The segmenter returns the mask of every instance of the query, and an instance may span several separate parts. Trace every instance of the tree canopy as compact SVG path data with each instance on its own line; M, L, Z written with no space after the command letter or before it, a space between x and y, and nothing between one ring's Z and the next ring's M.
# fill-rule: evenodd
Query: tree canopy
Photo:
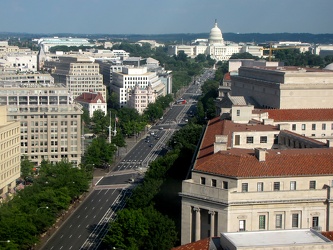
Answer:
M39 235L46 231L50 226L54 224L56 219L64 210L68 209L69 205L83 193L88 190L91 179L91 173L85 169L74 168L71 163L63 161L54 164L44 161L40 169L38 178L35 178L33 185L27 186L22 190L17 191L13 198L6 203L1 204L0 209L0 239L9 239L11 242L1 245L1 249L31 249L39 239Z

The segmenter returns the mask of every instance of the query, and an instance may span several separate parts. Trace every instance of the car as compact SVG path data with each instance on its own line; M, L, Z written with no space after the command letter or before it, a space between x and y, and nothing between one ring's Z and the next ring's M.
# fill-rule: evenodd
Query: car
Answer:
M153 144L149 144L149 147L153 147Z
M165 128L161 127L160 126L159 130L163 130Z
M155 140L159 140L160 138L159 137L155 137Z
M145 142L149 143L151 141L148 139L146 139Z
M150 135L155 135L155 133L154 132L150 132Z

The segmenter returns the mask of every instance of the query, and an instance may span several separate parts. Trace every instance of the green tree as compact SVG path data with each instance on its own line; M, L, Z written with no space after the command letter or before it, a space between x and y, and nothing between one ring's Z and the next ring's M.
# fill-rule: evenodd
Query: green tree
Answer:
M87 125L89 125L90 121L90 118L88 109L84 108L83 109L83 113L81 117L82 122Z
M107 128L109 126L109 122L107 118L102 110L97 110L95 111L94 111L92 119L91 117L91 121L93 124L93 130L95 134L106 134Z
M166 216L162 214L152 207L150 207L143 210L145 217L149 223L149 227L148 228L149 232L149 236L145 237L144 246L145 249L168 250L172 248L175 244L177 240L177 234L175 225L174 221L173 221Z
M258 60L259 58L257 56L253 56L253 55L247 52L242 52L244 53L236 53L231 56L230 59L253 59Z
M95 164L96 167L104 167L106 163L107 164L111 164L113 161L113 157L116 150L115 146L113 144L107 143L106 139L104 137L100 136L92 140L92 142L87 149L84 156L84 164Z
M152 103L150 103L144 112L144 114L148 119L151 122L153 122L163 116L163 108L158 105L156 105Z
M111 225L108 233L104 239L104 241L108 246L113 247L117 249L124 249L135 250L144 249L145 241L150 232L149 231L149 221L145 218L141 209L123 209L117 213L117 219Z
M175 56L176 60L180 61L185 62L189 59L188 58L187 54L183 51L181 51L183 50L179 51L176 57Z
M32 176L33 174L33 172L34 164L26 157L25 156L23 160L21 160L21 176L24 180L25 179L29 176Z

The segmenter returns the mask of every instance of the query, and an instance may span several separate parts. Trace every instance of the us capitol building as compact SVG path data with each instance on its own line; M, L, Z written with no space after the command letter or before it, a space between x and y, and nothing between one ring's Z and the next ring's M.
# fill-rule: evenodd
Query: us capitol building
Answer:
M221 30L217 25L216 19L214 26L210 32L209 39L197 39L193 41L191 45L170 45L168 48L168 55L177 55L180 51L184 51L189 57L194 58L200 54L210 55L212 59L219 61L225 61L229 60L233 53L241 53L248 52L254 56L263 57L263 47L252 44L248 44L242 43L238 44L231 42L224 41Z

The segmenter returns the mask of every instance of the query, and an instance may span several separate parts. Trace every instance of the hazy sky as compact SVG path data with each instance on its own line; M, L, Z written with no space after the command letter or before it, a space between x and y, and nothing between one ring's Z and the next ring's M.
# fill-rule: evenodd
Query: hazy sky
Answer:
M0 0L0 32L55 33L84 33L95 34L99 33L114 34L155 34L178 33L208 33L213 26L215 18L217 19L219 28L224 32L245 33L279 33L283 32L298 33L333 33L333 0L163 0L43 0Z

